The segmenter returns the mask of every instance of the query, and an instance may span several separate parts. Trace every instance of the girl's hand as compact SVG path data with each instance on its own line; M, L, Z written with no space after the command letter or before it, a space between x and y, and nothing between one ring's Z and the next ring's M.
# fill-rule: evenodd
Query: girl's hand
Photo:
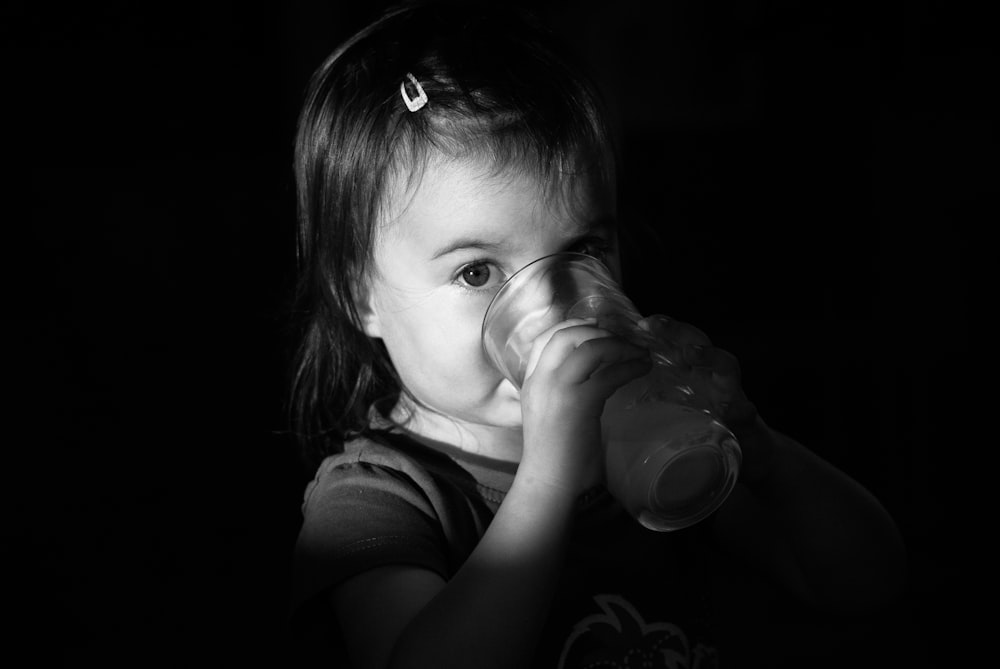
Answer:
M600 421L605 402L618 388L647 372L651 365L648 351L596 327L589 321L571 320L560 324L539 336L534 344L521 394L524 440L524 448L518 474L576 496L603 480L604 462Z
M745 482L761 481L769 470L773 447L772 434L758 414L755 406L747 397L741 385L741 372L739 362L731 353L713 346L707 335L693 326L661 315L653 315L642 320L639 325L659 341L667 343L668 351L682 374L690 374L694 391L702 395L712 407L718 419L735 434L740 444L742 456L740 479Z

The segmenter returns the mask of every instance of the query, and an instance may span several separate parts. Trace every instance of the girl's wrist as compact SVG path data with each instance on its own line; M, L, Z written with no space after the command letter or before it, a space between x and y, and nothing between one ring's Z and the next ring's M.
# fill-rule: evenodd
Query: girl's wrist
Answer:
M541 503L561 504L571 504L579 497L583 490L579 486L571 484L559 478L543 474L535 474L527 471L521 474L520 469L513 483L511 490L517 489Z
M571 512L581 494L590 486L582 485L571 476L567 476L564 468L556 467L545 461L535 463L529 458L524 458L519 466L507 498L514 494L521 496L532 504L557 511Z
M740 483L754 490L766 488L773 472L774 465L780 445L778 443L780 436L769 427L760 417L756 416L754 423L750 428L741 431L738 438L743 454L743 462L740 470L739 479Z

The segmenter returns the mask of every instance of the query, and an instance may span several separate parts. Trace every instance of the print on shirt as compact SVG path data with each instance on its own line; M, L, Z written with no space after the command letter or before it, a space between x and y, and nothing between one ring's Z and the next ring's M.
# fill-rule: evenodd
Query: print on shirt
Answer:
M603 613L588 616L575 625L563 648L558 667L565 669L712 669L718 666L715 650L698 643L691 649L685 632L674 624L661 622L647 624L632 604L620 595L595 595L594 600Z

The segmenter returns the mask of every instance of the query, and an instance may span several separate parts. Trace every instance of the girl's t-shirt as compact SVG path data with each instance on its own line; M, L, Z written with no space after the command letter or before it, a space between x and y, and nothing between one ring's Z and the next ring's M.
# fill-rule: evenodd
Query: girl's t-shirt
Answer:
M404 563L429 569L448 579L456 572L481 538L513 480L516 465L479 457L446 447L432 449L402 435L385 432L348 442L343 453L325 459L305 493L302 526L296 545L293 578L293 612L297 625L308 626L307 617L329 614L325 593L342 581L373 567ZM665 667L705 669L716 666L715 627L709 604L708 551L698 526L671 533L655 533L640 526L600 488L581 498L567 564L560 574L560 581L536 660L536 666L569 669L589 667ZM328 622L318 625L325 634L332 632Z

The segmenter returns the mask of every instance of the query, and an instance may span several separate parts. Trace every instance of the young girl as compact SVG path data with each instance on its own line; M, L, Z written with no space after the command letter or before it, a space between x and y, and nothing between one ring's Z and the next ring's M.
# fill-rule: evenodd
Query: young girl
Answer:
M532 20L507 12L437 3L396 7L342 46L315 72L300 120L296 158L300 216L301 297L306 321L294 388L295 408L307 455L319 469L306 491L295 565L295 608L300 617L332 611L327 633L358 667L708 667L727 659L717 639L708 558L717 547L767 574L803 602L830 611L866 610L890 599L900 584L902 551L896 528L876 500L855 482L762 421L740 388L737 364L696 329L673 321L664 334L685 346L690 361L715 369L716 390L728 400L724 421L738 436L744 455L739 484L712 518L685 530L662 534L643 529L604 492L599 422L605 400L619 387L650 369L647 353L587 323L570 325L538 345L538 362L519 391L487 362L479 340L484 313L502 282L525 264L559 250L593 254L619 276L616 209L616 154L596 93Z

